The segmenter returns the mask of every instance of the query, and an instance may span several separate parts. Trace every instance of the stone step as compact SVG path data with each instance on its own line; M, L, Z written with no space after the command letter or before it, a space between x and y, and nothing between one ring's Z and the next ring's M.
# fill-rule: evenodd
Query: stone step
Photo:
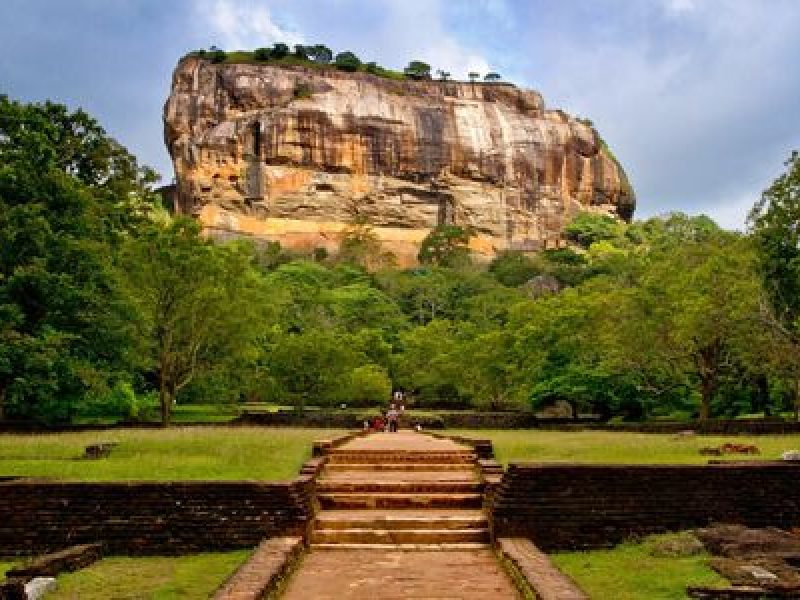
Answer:
M396 530L384 529L356 528L354 529L316 529L312 535L312 543L331 544L349 544L356 543L379 544L431 544L454 543L487 543L489 539L489 529L410 529Z
M330 510L318 512L315 521L315 528L324 530L345 529L408 530L420 529L427 530L463 530L486 529L488 525L487 517L479 510L394 510L390 511L382 510Z
M446 463L442 464L430 463L397 463L393 464L367 463L328 463L324 469L329 472L350 471L379 472L383 471L398 472L412 472L416 471L439 472L447 471L454 472L467 472L474 471L475 467L472 463Z
M475 481L437 481L433 480L385 481L347 480L340 479L331 481L322 479L317 482L317 493L354 493L358 492L383 493L430 494L428 493L450 494L479 493L483 490L483 484Z
M467 543L416 544L380 544L348 543L334 544L322 543L310 545L312 550L354 550L387 551L408 551L412 552L429 551L434 551L485 550L490 548L489 543L480 543L471 542Z
M441 471L386 471L382 470L368 471L351 470L331 471L326 470L322 472L318 481L331 482L376 482L477 482L482 481L478 470Z
M420 452L416 451L412 452L358 451L343 451L335 450L329 456L329 464L340 464L344 463L355 464L422 464L426 463L445 464L474 464L476 460L475 454L470 452L440 452L432 451Z
M395 509L418 508L481 508L483 500L482 493L421 493L355 492L321 492L316 495L322 509L376 509L380 508Z

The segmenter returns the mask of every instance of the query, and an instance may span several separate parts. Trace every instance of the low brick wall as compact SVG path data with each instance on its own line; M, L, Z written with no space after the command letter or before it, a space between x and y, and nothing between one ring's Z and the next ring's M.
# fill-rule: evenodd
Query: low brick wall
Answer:
M563 430L573 430L577 429L607 431L667 434L690 430L699 434L710 435L780 435L800 433L800 422L769 419L747 419L719 420L715 419L702 422L667 422L659 421L636 423L596 424L587 423L583 425L573 426L568 423L550 423L544 420L540 421L540 427L548 429Z
M434 414L416 414L412 407L400 418L401 427L411 427L418 424L425 430L458 429L518 429L533 428L545 423L556 426L588 424L598 423L596 419L580 420L565 419L539 420L533 413L508 411L502 412L463 411L441 412ZM245 412L235 420L234 424L249 425L315 427L328 428L346 428L361 427L365 413L356 411L336 411L309 411L301 414L293 411L281 411L269 413L257 412Z
M497 537L527 537L545 551L607 547L629 538L655 533L683 530L718 522L735 523L758 527L771 526L787 528L800 526L800 466L780 463L728 464L672 466L668 465L602 465L512 464L507 470L495 494L492 509L493 530Z
M58 552L42 555L32 561L7 571L5 576L9 579L21 579L27 581L36 577L55 577L66 571L75 571L83 568L100 560L102 556L102 547L100 543L72 546Z
M6 555L28 555L54 551L76 544L102 542L110 553L147 554L175 554L256 546L265 537L291 535L304 536L313 512L313 477L302 477L290 482L279 483L242 481L130 482L71 482L25 479L0 482L0 547Z

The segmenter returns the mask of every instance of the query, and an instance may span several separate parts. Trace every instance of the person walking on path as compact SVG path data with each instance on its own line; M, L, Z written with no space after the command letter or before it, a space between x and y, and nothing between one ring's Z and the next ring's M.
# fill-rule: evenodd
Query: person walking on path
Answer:
M398 432L398 423L399 413L394 402L387 413L387 419L389 427L389 432Z

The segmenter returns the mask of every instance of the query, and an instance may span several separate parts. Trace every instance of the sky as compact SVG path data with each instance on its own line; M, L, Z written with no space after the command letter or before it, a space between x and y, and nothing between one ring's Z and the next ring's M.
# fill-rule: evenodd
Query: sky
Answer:
M336 51L351 50L365 60L400 69L418 58L463 79L469 71L497 71L507 80L543 93L547 106L590 118L625 168L638 196L637 218L677 211L709 215L726 228L743 228L747 212L762 192L782 171L792 149L800 149L800 0L1 0L0 5L0 92L24 101L51 100L86 109L117 139L170 182L174 174L163 141L162 109L176 62L186 51L215 45L228 50L268 46L274 43L324 43Z

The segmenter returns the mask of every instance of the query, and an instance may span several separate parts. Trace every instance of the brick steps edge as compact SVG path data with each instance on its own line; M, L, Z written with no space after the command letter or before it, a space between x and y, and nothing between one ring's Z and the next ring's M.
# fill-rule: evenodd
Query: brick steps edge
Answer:
M304 550L303 538L295 537L278 537L264 540L256 549L252 555L218 590L211 600L256 600L273 597L280 587L282 582Z
M538 600L589 600L589 596L582 591L574 581L556 567L545 553L538 549L530 540L523 538L499 538L496 543L496 551L499 555L502 563L510 572L512 578L518 586L534 594Z

